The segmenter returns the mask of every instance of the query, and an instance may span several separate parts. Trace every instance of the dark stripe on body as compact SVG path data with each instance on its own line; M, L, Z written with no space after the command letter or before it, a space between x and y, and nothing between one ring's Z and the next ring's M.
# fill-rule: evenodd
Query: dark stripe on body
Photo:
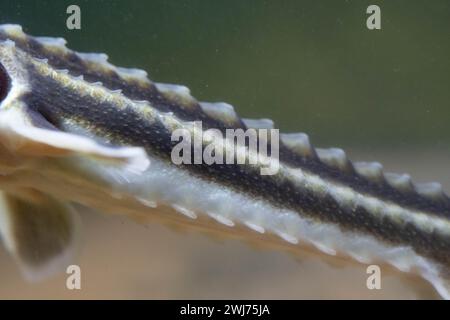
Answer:
M67 69L72 76L78 76L82 75L87 82L102 82L105 87L111 90L121 89L124 95L130 99L135 100L148 100L157 109L163 112L173 112L181 119L188 121L193 119L204 122L205 127L212 127L224 130L231 127L225 125L221 122L207 116L202 110L198 103L189 107L178 104L166 98L156 87L153 83L135 82L128 81L120 77L115 71L111 70L105 74L92 68L73 51L68 50L64 56L55 54L54 52L48 50L40 42L29 36L24 39L20 38L12 38L15 42L17 47L36 58L43 59L48 59L48 63L55 69ZM0 40L4 40L10 38L0 31ZM240 128L244 127L242 123L235 128ZM193 108L194 112L188 109Z
M28 36L24 39L13 39L18 47L35 57L48 59L50 65L56 69L68 69L72 76L83 75L88 82L102 82L105 87L112 90L121 89L125 96L133 100L147 100L157 109L163 112L172 112L182 120L191 121L202 121L204 129L217 128L224 133L226 128L233 128L222 122L207 116L197 103L192 111L166 98L156 89L155 85L127 81L123 79L115 72L102 73L89 67L78 55L71 51L63 57L47 50L41 43ZM363 193L368 194L383 200L394 202L403 207L413 210L424 211L439 216L450 218L450 200L447 196L443 200L426 198L415 192L401 191L391 186L385 180L377 181L372 181L360 176L353 170L347 172L328 166L316 158L301 157L285 146L280 144L280 161L294 167L300 167L319 176L324 179L339 182ZM246 128L241 121L235 128ZM0 33L0 39L7 39L6 35Z
M420 230L412 224L397 225L387 218L379 218L375 217L362 207L350 208L343 208L329 195L318 195L309 190L301 191L290 181L280 179L276 176L263 176L256 172L254 167L246 165L184 165L185 169L203 179L224 184L238 192L247 194L263 201L267 201L277 207L293 210L304 216L325 222L338 224L344 229L365 232L393 244L411 245L417 252L445 264L450 265L450 237L441 235L434 232L427 233ZM30 70L31 76L32 92L24 98L31 112L39 112L57 127L61 127L60 120L65 119L79 120L81 125L85 122L99 130L98 134L108 134L110 139L116 144L142 146L152 155L161 158L169 164L173 165L170 159L172 148L177 142L171 142L171 133L162 124L157 121L151 124L129 106L120 110L109 102L100 102L70 89L63 87L53 79L39 75L34 70Z

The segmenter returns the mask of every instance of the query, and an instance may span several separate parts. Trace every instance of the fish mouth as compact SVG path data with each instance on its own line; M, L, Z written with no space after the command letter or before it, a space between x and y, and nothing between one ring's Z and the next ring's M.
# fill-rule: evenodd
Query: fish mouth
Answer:
M0 103L6 98L11 88L11 79L8 74L6 70L2 64L0 62Z

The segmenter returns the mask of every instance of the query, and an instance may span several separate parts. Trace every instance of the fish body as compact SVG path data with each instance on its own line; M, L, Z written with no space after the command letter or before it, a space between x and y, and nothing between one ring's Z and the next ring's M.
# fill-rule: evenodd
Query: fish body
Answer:
M76 237L77 218L69 204L77 203L111 213L122 213L132 217L251 239L259 243L270 243L289 250L306 247L330 256L346 257L361 263L385 263L404 272L417 273L432 284L443 298L450 298L450 200L438 183L414 184L408 175L384 173L379 163L352 163L341 149L314 149L305 133L290 133L268 138L266 143L277 148L277 159L262 155L260 150L226 137L227 130L273 130L273 123L266 119L242 119L227 103L202 103L193 98L186 87L152 82L142 70L121 68L110 64L105 54L79 53L66 48L64 39L28 36L16 25L0 25L0 188L2 192L0 228L5 243L30 278L45 275L71 259ZM236 149L245 159L256 158L265 160L254 163L231 164L198 162L175 164L172 155L179 140L173 138L176 130L183 130L195 139L199 139L202 152L210 145ZM261 170L272 166L277 168L276 173L263 175Z

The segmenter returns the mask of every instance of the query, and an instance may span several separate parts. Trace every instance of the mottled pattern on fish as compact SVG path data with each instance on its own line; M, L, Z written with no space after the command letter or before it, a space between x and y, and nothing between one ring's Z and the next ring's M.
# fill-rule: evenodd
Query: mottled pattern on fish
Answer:
M170 161L171 150L177 142L171 141L172 131L182 128L193 132L193 121L202 121L203 129L216 128L224 132L228 128L273 128L273 123L266 119L256 120L239 118L231 106L224 103L198 103L186 87L151 82L144 71L113 66L104 54L83 54L66 49L64 39L32 37L24 34L19 26L3 24L0 28L0 122L3 116L4 136L10 136L9 131L41 144L47 142L53 147L73 151L81 156L76 164L71 156L58 162L58 170L69 168L88 183L99 184L103 191L134 198L149 207L168 205L188 217L207 216L231 228L238 224L260 233L275 234L292 246L302 242L310 243L326 254L344 254L364 263L379 261L388 263L403 271L416 271L432 283L443 297L449 298L450 234L450 200L438 183L416 184L405 174L384 173L379 163L351 163L341 149L321 149L312 147L306 133L281 134L279 174L271 176L260 175L260 165L205 164L176 166ZM127 160L132 167L109 166L107 158ZM81 201L81 196L67 194L66 199L90 205L88 201ZM3 164L5 175L13 175L19 170ZM11 128L19 117L24 123L23 130ZM65 133L67 146L60 143L58 133ZM40 186L34 188L45 193L50 191ZM150 168L145 167L146 158L151 161ZM235 141L223 141L232 145Z

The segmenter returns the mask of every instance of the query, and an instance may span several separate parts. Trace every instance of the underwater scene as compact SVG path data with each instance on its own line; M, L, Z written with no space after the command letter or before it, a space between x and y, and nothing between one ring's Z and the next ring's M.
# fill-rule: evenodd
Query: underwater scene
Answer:
M285 1L115 0L101 1L0 0L0 233L3 244L0 248L0 299L413 299L450 299L450 1L289 0Z

